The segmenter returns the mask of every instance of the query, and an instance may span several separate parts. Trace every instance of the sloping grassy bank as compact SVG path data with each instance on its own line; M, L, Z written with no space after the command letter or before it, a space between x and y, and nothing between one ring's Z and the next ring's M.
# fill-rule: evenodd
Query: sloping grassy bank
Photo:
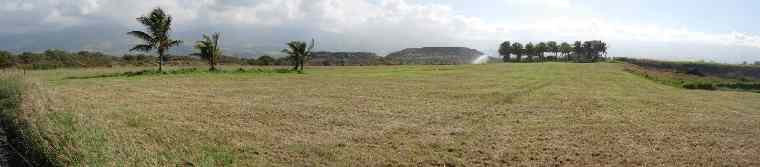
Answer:
M685 74L706 77L712 77L737 80L760 80L760 67L756 66L723 64L702 62L686 62L666 61L662 61L643 59L638 59L619 57L614 60L632 64L649 69L652 69L664 71L669 71L675 73Z
M750 79L745 78L739 79L726 78L717 76L702 75L698 75L698 73L680 72L675 69L660 69L653 67L646 67L634 64L625 64L624 69L629 72L646 78L660 83L681 88L691 89L714 90L745 91L756 92L760 92L760 80Z
M37 133L35 129L30 127L27 121L20 118L24 96L22 93L25 88L24 82L18 75L12 74L3 74L0 78L0 125L4 133L4 141L6 145L2 146L3 158L5 165L14 166L60 166L60 164L57 165L51 161L55 155L62 152L53 152L47 149L43 137Z

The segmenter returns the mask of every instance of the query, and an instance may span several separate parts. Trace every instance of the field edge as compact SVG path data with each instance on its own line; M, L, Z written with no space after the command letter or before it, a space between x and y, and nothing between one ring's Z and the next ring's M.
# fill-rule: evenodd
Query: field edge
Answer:
M27 88L24 81L16 76L3 76L0 80L0 125L6 138L6 148L13 153L5 153L13 155L7 157L6 163L12 166L63 166L54 161L55 154L46 150L47 146L39 141L43 138L36 138L37 130L29 126L29 122L23 120L19 116L23 110L24 92Z

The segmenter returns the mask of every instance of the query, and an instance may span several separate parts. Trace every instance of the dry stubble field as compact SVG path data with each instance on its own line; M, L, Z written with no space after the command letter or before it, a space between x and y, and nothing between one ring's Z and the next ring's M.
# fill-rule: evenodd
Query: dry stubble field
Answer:
M443 66L397 66L318 68L307 69L307 74L220 74L198 73L178 75L65 79L74 76L89 76L138 69L56 70L28 72L21 119L29 124L50 153L57 154L55 160L66 166L168 166L187 164L202 166L514 166L520 165L610 166L760 166L760 94L754 93L686 90L659 84L625 72L621 64L578 64L546 63Z

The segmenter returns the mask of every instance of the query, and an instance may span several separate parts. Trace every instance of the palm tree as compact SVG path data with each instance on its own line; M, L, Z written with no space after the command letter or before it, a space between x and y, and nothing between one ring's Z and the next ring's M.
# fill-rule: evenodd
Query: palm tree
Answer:
M595 47L594 41L585 41L582 46L584 53L584 58L583 56L584 61L590 61L588 60L595 61L596 50Z
M557 42L553 41L549 41L548 43L547 41L547 47L549 52L554 53L552 54L556 57L555 58L559 57L558 53L559 51L559 47Z
M602 53L603 57L606 59L608 59L607 54L608 46L606 42L601 42L600 47L601 48L599 48Z
M584 51L584 49L581 41L575 41L573 45L573 57L574 61L579 61L579 59Z
M312 41L311 45L307 46L307 42L297 41L292 41L288 43L287 42L288 48L282 50L282 52L287 54L289 55L289 59L293 62L294 68L292 69L297 70L302 73L304 69L305 60L306 61L311 57L313 48L314 48L315 44L315 42L313 38Z
M516 55L516 60L517 62L521 62L522 55L526 52L525 51L522 44L518 42L514 42L511 47L511 51Z
M510 42L508 41L504 41L500 46L498 51L499 53L503 58L503 62L508 62L510 58L510 55L512 51L510 47L511 47Z
M541 42L537 44L536 47L537 56L539 57L539 61L542 62L543 62L545 58L544 55L548 48L546 43L545 42Z
M529 42L529 43L525 45L525 53L526 51L528 58L527 56L528 62L534 61L533 60L533 58L536 52L536 49L533 43L531 42Z
M209 71L217 71L216 67L219 58L222 54L221 48L219 46L220 33L216 32L209 36L205 34L203 36L203 40L196 42L195 48L200 52L192 54L200 57L205 60L207 60L210 67Z
M178 46L183 42L179 40L174 40L170 38L169 34L171 31L171 27L172 17L166 13L160 8L156 8L147 15L136 19L147 28L147 32L139 31L132 31L127 33L127 34L143 40L144 44L139 44L130 49L130 51L136 51L149 52L155 49L158 53L159 59L159 72L162 72L162 67L166 58L166 52L172 47Z
M572 51L573 50L572 46L568 43L566 42L562 42L559 47L560 48L560 52L562 53L566 60L567 61L569 61L569 55Z

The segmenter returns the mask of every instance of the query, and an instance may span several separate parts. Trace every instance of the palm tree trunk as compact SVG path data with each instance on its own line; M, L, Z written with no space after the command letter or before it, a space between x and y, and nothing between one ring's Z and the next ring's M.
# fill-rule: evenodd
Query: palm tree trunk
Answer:
M302 58L300 64L300 71L303 72L304 70L305 58Z
M216 65L216 61L215 57L212 57L211 62L210 60L210 64L211 68L210 71L215 71L217 70L215 66Z
M297 71L299 68L299 66L300 58L296 57L293 57L293 64L294 68L293 66L293 71Z
M164 51L162 50L157 51L159 52L159 72L162 72L163 61L164 57Z

